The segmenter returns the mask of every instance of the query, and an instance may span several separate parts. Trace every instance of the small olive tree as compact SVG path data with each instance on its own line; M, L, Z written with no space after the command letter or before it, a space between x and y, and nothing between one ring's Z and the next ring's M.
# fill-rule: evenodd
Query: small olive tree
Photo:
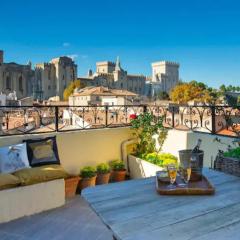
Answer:
M138 137L138 142L136 148L136 155L139 157L144 158L147 154L155 152L159 153L162 149L162 147L167 136L167 130L163 125L163 117L156 117L152 114L147 112L141 114L134 119L131 120L131 128L133 131L134 136ZM156 140L154 139L154 135L158 136L159 147L157 150L156 145Z

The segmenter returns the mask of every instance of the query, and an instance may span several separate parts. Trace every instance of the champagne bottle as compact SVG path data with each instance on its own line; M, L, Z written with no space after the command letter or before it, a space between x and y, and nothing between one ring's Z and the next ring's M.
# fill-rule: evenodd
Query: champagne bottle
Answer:
M196 144L192 151L192 153L198 153L200 149L200 147L202 140L200 139L198 139Z
M191 160L190 158L191 163L191 167L192 171L191 176L191 181L198 181L202 179L202 173L203 157L203 153L204 152L200 151L200 147L202 140L200 139L198 139L196 144L194 148L192 149L191 156Z

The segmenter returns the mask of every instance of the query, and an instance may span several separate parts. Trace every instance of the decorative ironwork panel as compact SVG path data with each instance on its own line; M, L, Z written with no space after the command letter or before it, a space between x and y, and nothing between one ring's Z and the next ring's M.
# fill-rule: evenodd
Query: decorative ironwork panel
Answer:
M0 135L9 135L24 134L28 133L51 132L56 131L55 124L55 107L0 107Z
M236 107L231 106L189 106L171 105L167 106L153 105L124 105L120 106L36 106L32 107L22 106L4 106L0 107L0 136L11 135L50 132L69 131L100 128L129 126L131 123L131 119L136 118L140 113L149 112L154 115L156 119L162 117L164 126L168 128L172 128L180 130L190 130L200 132L204 132L235 137L240 137L240 106Z
M240 106L234 107L217 106L216 108L215 106L215 115L216 133L218 134L231 136L235 136L240 137Z

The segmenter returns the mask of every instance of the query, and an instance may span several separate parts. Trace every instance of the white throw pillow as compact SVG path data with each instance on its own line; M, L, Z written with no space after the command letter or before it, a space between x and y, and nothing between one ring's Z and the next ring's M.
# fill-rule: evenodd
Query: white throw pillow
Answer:
M28 168L30 167L29 164L27 152L26 143L23 143L19 144L2 147L0 147L0 172L5 173L12 173L16 171L24 168Z

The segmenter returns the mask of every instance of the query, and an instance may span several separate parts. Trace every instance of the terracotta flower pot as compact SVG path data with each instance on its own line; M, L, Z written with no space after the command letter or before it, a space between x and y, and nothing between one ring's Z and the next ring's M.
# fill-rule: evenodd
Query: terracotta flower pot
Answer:
M112 180L116 182L120 182L125 180L126 174L126 170L121 170L119 171L113 171L112 174Z
M96 176L89 178L82 178L80 182L79 181L79 186L80 190L81 190L88 187L92 187L96 185Z
M75 196L78 185L80 178L81 177L75 176L65 179L65 196L66 198L70 198Z
M104 184L108 184L110 177L110 173L106 173L104 174L99 174L97 175L96 184L99 185Z

